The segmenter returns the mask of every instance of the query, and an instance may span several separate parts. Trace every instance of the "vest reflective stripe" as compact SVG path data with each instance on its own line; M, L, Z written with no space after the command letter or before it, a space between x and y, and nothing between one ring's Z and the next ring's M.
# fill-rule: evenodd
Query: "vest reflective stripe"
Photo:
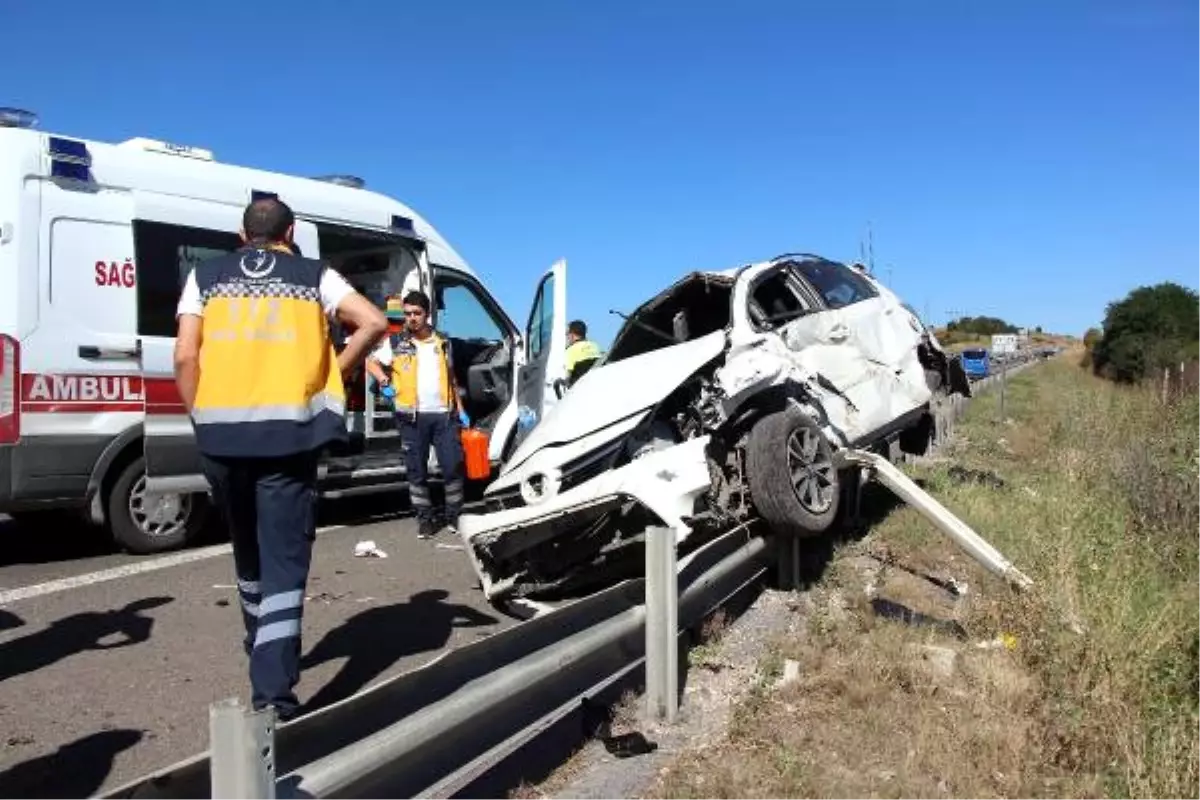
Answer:
M322 392L313 397L305 406L283 406L279 405L238 408L220 408L198 409L193 413L193 419L197 424L216 423L237 423L267 421L279 421L308 422L324 411L329 411L342 416L345 412L345 403L343 398Z
M408 334L393 337L392 383L396 393L394 402L396 410L410 412L418 410L418 353L416 344ZM450 359L446 341L434 332L430 337L434 345L434 350L441 362L439 373L439 395L442 405L448 409L453 406L450 387Z
M335 440L345 440L345 394L318 288L324 267L320 262L266 250L244 250L200 264L196 269L196 280L204 305L199 385L192 415L199 449L212 456L280 456L319 448Z

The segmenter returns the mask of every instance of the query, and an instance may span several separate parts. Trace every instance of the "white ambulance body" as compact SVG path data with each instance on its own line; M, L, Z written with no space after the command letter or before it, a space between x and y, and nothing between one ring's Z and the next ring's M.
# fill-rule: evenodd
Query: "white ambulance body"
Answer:
M202 527L208 504L191 426L174 385L172 357L176 304L185 274L200 260L237 248L242 211L251 198L274 193L297 213L296 240L304 256L324 258L381 307L388 293L419 286L434 299L434 323L452 341L458 378L472 422L491 433L491 459L497 464L513 445L519 406L528 406L539 419L555 398L554 383L563 377L565 319L565 264L561 261L542 276L525 331L521 332L462 258L423 218L396 200L361 188L361 180L344 178L313 179L221 164L206 150L143 139L111 144L38 131L31 114L0 108L0 511L17 517L41 510L78 508L132 552L146 553L181 547ZM350 444L328 453L322 466L322 493L327 498L402 488L404 469L394 422L383 400L367 390L365 370L348 388Z

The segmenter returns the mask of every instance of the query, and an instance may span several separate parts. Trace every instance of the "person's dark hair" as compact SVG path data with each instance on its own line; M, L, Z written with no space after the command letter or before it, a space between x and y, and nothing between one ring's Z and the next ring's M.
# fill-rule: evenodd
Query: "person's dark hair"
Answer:
M573 320L568 325L568 332L577 336L583 339L587 339L587 325L581 320Z
M276 198L263 198L253 202L246 207L243 217L243 227L247 240L251 242L283 242L288 230L295 222L294 214L289 206Z
M418 290L413 290L403 297L403 305L412 305L420 307L428 316L431 305L429 297L425 293Z

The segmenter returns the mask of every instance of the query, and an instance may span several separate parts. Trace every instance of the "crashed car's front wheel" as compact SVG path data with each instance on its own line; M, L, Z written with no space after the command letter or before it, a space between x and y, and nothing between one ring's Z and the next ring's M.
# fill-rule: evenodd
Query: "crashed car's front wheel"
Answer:
M791 407L762 417L752 428L746 447L746 467L751 497L758 512L775 533L810 537L826 532L837 515L840 495L837 470L833 462L832 448L816 423L798 409Z

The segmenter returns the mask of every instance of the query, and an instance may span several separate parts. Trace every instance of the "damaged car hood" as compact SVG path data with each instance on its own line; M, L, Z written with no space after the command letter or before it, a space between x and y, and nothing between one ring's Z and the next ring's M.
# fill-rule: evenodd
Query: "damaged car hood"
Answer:
M725 331L718 331L697 339L611 363L602 363L583 376L534 428L513 454L503 469L497 483L509 483L503 479L518 470L532 456L545 448L573 444L587 436L654 407L699 369L722 353L726 345ZM618 430L624 431L626 426L617 426Z

